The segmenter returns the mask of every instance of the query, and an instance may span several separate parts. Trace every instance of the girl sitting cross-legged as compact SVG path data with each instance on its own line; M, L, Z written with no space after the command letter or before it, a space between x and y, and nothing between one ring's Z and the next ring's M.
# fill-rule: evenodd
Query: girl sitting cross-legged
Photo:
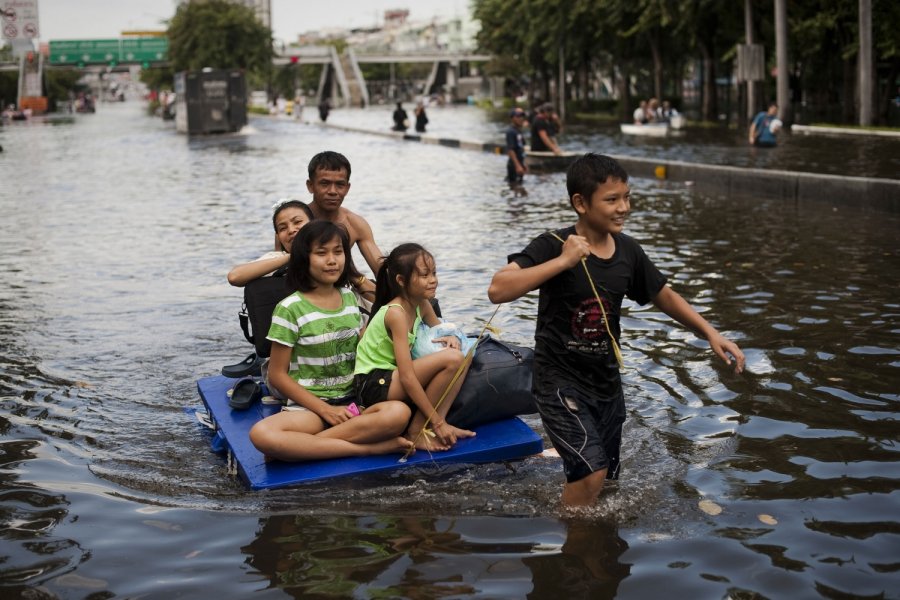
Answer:
M355 385L358 400L369 407L384 401L404 400L416 411L405 435L420 449L447 450L460 438L475 436L474 432L457 428L447 423L445 417L463 382L465 370L451 387L454 376L464 361L459 339L453 336L437 339L447 346L438 352L413 360L410 351L421 321L432 327L440 323L429 301L434 298L438 282L434 257L418 244L407 243L397 247L384 259L376 279L375 301L371 319L357 350ZM422 431L427 419L434 434L434 439Z
M410 451L413 443L402 436L411 416L411 409L401 401L388 401L371 404L356 417L351 409L356 348L363 325L354 294L347 286L352 267L348 234L341 226L325 220L316 220L307 224L297 233L292 242L287 276L289 286L296 291L276 305L268 335L272 343L268 380L289 402L285 409L256 423L250 431L250 440L267 458L291 461L311 460Z

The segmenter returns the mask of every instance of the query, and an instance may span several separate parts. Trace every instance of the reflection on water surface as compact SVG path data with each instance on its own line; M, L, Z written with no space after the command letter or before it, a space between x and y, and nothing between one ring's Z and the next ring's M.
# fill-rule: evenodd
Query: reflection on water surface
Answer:
M503 157L324 129L287 120L255 119L242 135L188 140L126 103L51 128L34 124L0 129L5 190L0 199L0 269L7 284L0 292L0 509L4 546L0 580L5 596L222 596L556 597L560 596L644 598L663 586L677 597L794 597L889 596L897 589L898 495L898 304L890 284L899 276L896 215L692 195L679 185L634 179L633 214L627 226L683 295L748 352L749 373L735 377L697 340L652 307L630 306L623 322L627 404L623 476L586 515L564 516L556 510L562 474L553 458L534 457L515 464L427 468L264 493L249 492L233 480L183 408L198 404L193 381L248 353L235 319L242 295L224 281L229 266L255 257L270 246L269 207L278 196L305 195L306 161L326 147L346 153L354 166L346 205L369 218L382 250L406 240L422 241L438 258L443 312L463 327L475 330L493 310L484 293L492 273L535 234L571 222L562 173L530 177L523 196L503 187ZM532 343L536 297L502 307L495 321L510 342ZM489 140L498 127L473 109L451 109L458 129ZM585 148L626 153L612 138L573 131ZM721 514L703 512L701 499L721 507Z

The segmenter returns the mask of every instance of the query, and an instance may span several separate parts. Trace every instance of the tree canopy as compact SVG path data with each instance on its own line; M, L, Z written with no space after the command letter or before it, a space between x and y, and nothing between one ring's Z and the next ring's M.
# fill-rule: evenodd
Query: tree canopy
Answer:
M622 116L627 116L636 103L634 96L668 98L678 105L689 100L697 105L702 118L715 120L721 111L719 104L730 101L728 79L734 71L738 45L745 43L744 2L722 2L718 0L472 0L473 16L483 24L477 39L481 49L497 57L489 71L517 77L532 98L548 99L557 93L555 86L562 54L568 79L566 101L587 103L589 99L613 95L619 99ZM787 7L788 16L791 89L796 102L801 99L809 117L844 120L854 111L857 78L855 67L858 51L858 0L791 0ZM884 120L891 98L896 94L900 63L900 3L895 0L872 0L874 54L878 83L878 111ZM753 41L764 46L768 69L759 102L774 96L775 38L772 0L752 0ZM686 90L688 80L698 87Z
M169 23L168 32L170 60L174 71L202 69L206 67L215 68L239 68L249 71L264 72L271 68L273 54L271 30L260 22L251 8L225 0L207 0L182 3Z

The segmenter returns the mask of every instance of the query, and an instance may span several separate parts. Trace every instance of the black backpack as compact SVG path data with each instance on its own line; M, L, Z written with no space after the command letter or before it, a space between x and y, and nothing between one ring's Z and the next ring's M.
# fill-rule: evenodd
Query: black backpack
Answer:
M270 357L271 341L266 338L272 321L272 314L276 305L294 291L287 286L285 274L287 270L286 266L274 272L271 276L259 278L248 283L244 288L244 300L239 317L240 325L247 340L255 346L256 354L262 358Z

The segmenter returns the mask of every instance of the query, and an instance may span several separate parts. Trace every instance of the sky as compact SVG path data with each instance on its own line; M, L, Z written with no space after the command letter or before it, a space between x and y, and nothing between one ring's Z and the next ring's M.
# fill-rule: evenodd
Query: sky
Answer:
M158 30L166 28L162 22L174 14L177 4L174 0L38 0L41 41L72 39L106 39L119 37L123 30ZM469 0L272 0L273 35L276 40L294 41L299 33L324 28L373 26L380 23L385 9L409 9L411 21L425 21L437 16L449 17L466 15L469 10Z

